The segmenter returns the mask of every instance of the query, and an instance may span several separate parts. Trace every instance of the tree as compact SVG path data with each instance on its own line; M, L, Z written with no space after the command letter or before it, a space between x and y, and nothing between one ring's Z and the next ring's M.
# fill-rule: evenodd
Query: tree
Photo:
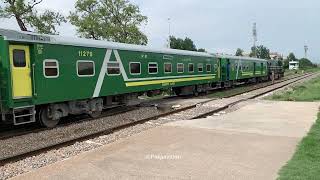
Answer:
M190 38L186 37L185 39L179 38L173 37L175 36L170 36L170 48L172 49L176 49L192 51L205 52L206 52L206 50L202 48L198 49L197 49L195 44L194 43Z
M62 25L60 24L67 21L62 14L54 12L49 10L45 10L45 12L41 14L34 7L39 4L44 0L2 0L4 7L0 7L0 18L9 18L14 17L22 31L28 31L29 27L33 29L37 32L40 33L53 34L57 34L56 26Z
M196 47L194 43L190 38L186 37L185 39L177 38L173 36L170 36L170 48L173 49L187 50L192 51L197 51Z
M184 41L183 48L184 50L197 51L197 49L194 43L190 38L186 37Z
M289 69L289 60L287 59L286 58L283 62L283 68L285 69Z
M289 53L288 58L287 56L287 60L290 62L291 61L297 61L296 57L295 57L294 53Z
M299 67L302 69L310 68L317 67L317 65L313 64L309 59L303 58L299 60Z
M206 52L206 49L202 48L198 49L198 52Z
M106 40L124 43L137 44L146 45L148 41L147 36L140 31L139 28L143 23L147 23L147 17L141 14L138 6L132 4L127 0L77 0L75 7L76 11L74 12L70 12L69 19L72 25L76 26L79 36L82 37L96 39L104 39Z
M251 49L250 57L254 57L256 53L256 57L262 59L271 59L270 56L270 50L262 45L259 46L255 47L257 48L253 47Z
M243 52L244 52L242 49L238 48L236 52L235 56L243 56Z

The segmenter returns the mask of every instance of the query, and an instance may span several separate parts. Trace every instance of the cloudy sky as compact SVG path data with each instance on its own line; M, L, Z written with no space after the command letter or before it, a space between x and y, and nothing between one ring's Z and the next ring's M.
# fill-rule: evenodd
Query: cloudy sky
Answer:
M248 52L252 44L252 24L256 21L258 32L258 44L265 45L273 51L286 55L290 52L294 52L299 58L304 56L304 46L306 43L309 47L309 58L320 64L320 1L316 0L225 0L164 0L158 1L152 0L129 0L138 5L144 15L149 16L148 24L141 28L147 35L149 39L149 46L158 47L164 47L168 36L168 18L171 18L171 34L178 37L189 37L194 40L198 48L205 48L210 52L229 53L233 54L237 48L241 48ZM74 4L76 0L46 0L37 8L55 10L67 15L74 9ZM64 24L59 30L61 35L68 36L76 36L75 28L69 24ZM0 27L18 29L15 20L1 20L0 21Z

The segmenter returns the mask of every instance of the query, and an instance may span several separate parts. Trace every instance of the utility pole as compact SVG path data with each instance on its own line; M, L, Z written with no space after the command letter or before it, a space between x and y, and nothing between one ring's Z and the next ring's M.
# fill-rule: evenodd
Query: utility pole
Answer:
M254 40L253 44L254 52L253 50L254 56L255 57L257 57L257 47L256 49L257 41L257 27L255 22L253 25L253 42Z
M171 18L166 19L168 20L168 43L167 47L170 48L170 45L171 41L170 43L171 31Z
M308 52L308 48L309 49L307 45L304 46L305 56L306 60L308 56L307 57L308 53L307 55Z

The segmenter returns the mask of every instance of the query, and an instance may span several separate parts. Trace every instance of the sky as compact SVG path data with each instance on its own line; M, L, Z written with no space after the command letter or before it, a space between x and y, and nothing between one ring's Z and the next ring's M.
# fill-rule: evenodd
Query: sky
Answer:
M308 56L313 62L320 63L320 0L314 0L222 0L156 0L130 0L130 2L139 6L142 14L148 16L148 23L142 26L141 30L148 36L149 42L148 46L156 47L165 47L167 43L167 39L169 35L169 25L168 18L170 18L171 31L171 35L183 38L188 37L192 39L198 48L205 48L208 52L234 54L237 48L241 48L248 52L253 44L252 29L254 21L257 23L258 41L258 45L263 45L269 48L273 52L277 52L286 56L292 51L299 58L304 57L304 46L308 45L309 49ZM58 11L67 16L69 12L74 10L74 5L76 0L44 0L43 3L36 7L41 10L47 9ZM61 36L76 36L76 28L67 23L58 28ZM19 29L13 18L8 20L0 19L0 28Z

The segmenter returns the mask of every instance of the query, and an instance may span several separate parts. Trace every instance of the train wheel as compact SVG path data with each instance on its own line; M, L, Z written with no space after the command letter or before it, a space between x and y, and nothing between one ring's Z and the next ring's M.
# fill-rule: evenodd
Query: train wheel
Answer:
M93 112L92 112L88 115L92 118L99 118L101 116L102 112L100 111L95 111Z
M45 127L52 128L57 126L60 120L61 119L55 120L51 117L48 116L48 113L49 109L47 108L43 108L40 110L39 117L39 121L41 125Z

